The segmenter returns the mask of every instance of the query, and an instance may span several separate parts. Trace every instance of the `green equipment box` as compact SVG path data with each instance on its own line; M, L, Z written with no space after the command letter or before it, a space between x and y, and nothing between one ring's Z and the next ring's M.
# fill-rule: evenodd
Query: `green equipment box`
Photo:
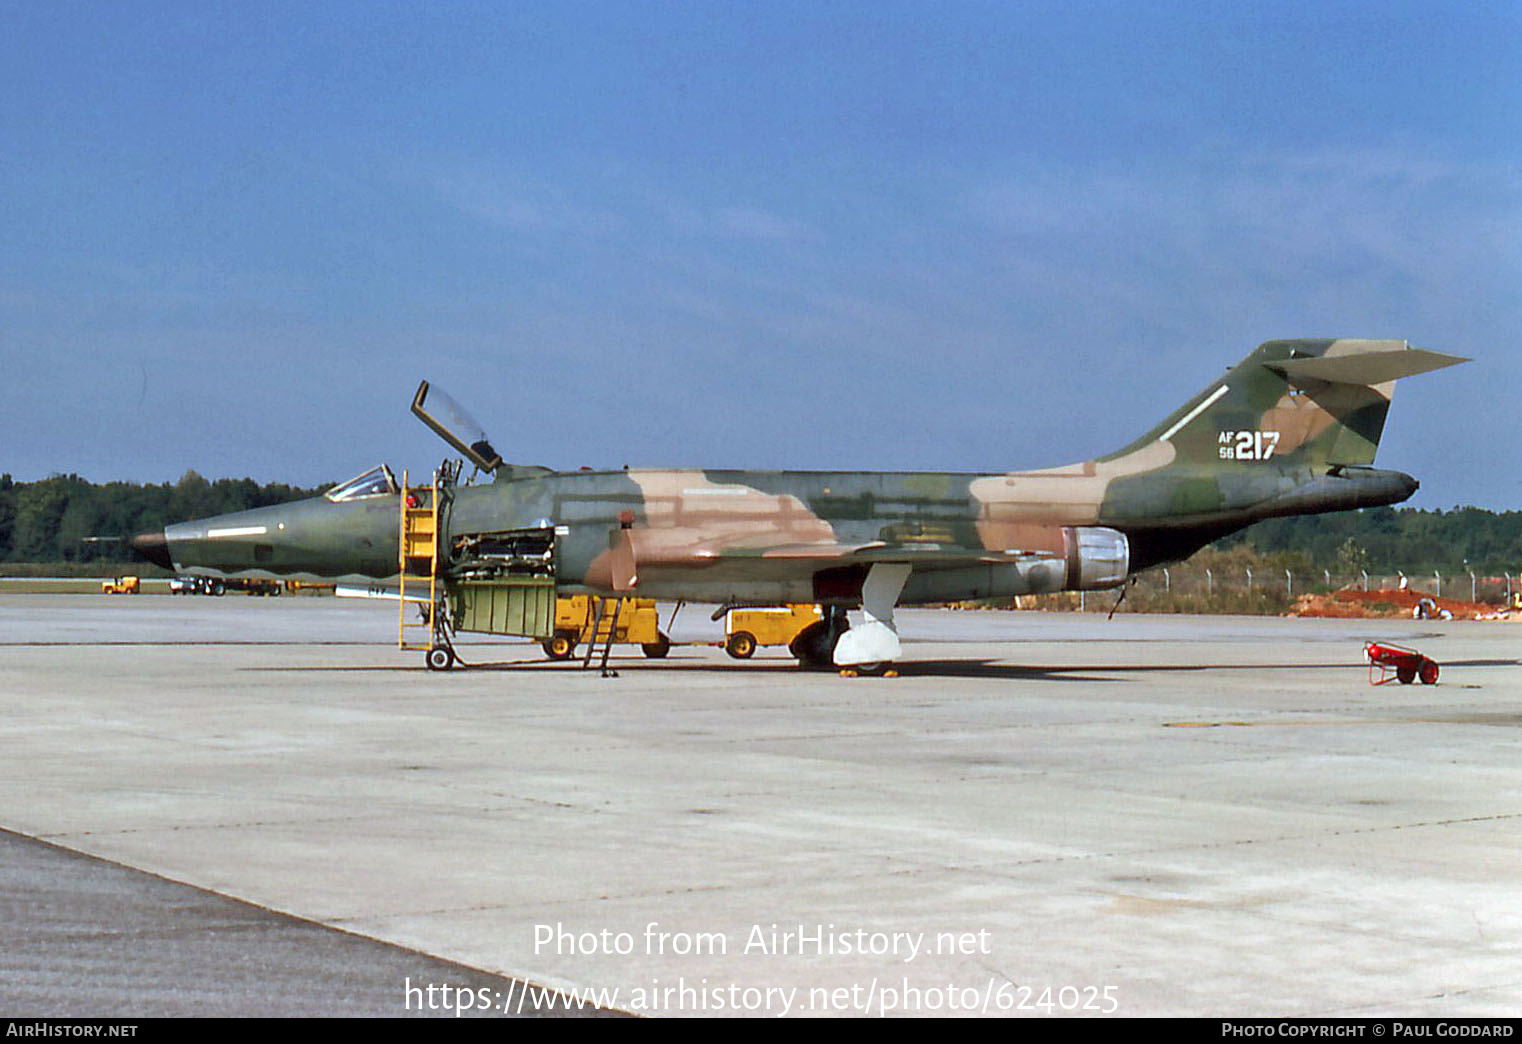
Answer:
M555 581L553 577L525 577L461 581L450 592L452 617L455 629L460 631L529 637L542 640L554 634L556 611Z

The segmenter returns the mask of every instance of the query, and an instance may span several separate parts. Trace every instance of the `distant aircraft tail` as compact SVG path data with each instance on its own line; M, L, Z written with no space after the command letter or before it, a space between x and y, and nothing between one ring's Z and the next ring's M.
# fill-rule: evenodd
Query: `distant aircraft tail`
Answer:
M1113 456L1120 457L1159 441L1172 445L1174 465L1219 470L1255 465L1304 466L1318 472L1345 467L1368 467L1373 463L1397 379L1468 361L1463 358L1412 348L1404 340L1306 339L1268 341L1136 442Z

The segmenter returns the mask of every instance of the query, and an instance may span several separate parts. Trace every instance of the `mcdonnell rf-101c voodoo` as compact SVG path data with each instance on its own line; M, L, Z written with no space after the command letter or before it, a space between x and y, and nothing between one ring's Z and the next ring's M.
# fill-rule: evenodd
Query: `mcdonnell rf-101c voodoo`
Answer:
M1305 339L1266 342L1139 438L1110 455L1063 467L993 474L711 470L569 471L505 463L480 428L452 399L423 382L412 411L491 481L461 483L462 461L447 461L428 484L410 488L383 465L311 499L178 524L133 538L134 548L157 563L192 574L335 578L362 582L391 580L404 600L420 602L430 667L454 663L450 633L462 631L550 638L557 596L641 597L751 606L814 602L825 611L789 648L806 665L874 669L896 661L902 652L893 617L895 605L1117 588L1140 570L1185 558L1206 544L1261 519L1393 504L1411 497L1419 483L1406 474L1372 467L1396 380L1467 360L1387 340Z

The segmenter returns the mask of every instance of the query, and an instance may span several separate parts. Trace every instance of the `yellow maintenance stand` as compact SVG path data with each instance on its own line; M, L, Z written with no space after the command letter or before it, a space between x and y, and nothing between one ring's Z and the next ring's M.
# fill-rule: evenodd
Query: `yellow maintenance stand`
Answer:
M656 600L628 598L617 599L578 595L556 598L554 633L542 642L542 648L551 659L560 660L570 659L579 644L587 643L594 650L598 645L620 644L639 644L648 658L663 658L670 651L670 639L659 630Z

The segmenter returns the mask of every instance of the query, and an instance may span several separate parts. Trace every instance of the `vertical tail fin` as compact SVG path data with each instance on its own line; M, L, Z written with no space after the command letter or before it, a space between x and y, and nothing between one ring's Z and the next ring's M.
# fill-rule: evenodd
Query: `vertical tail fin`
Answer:
M1372 465L1397 379L1468 361L1461 358L1413 348L1401 340L1311 339L1269 341L1116 457L1156 442L1171 443L1177 464L1200 467L1276 461L1318 468Z
M1419 485L1410 475L1371 468L1397 379L1468 360L1411 348L1403 341L1322 339L1267 341L1135 443L1090 467L1108 477L1098 523L1123 530L1131 543L1130 571L1186 557L1204 544L1258 520L1281 515L1310 514L1397 503L1409 498Z

